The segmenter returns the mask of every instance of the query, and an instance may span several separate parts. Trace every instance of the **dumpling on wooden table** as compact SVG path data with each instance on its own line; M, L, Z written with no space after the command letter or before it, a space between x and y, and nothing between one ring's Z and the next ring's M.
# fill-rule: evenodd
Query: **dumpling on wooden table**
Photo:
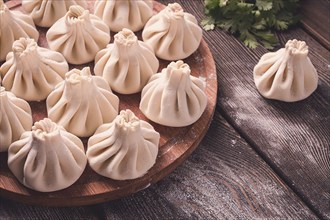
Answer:
M67 61L72 64L82 64L90 62L94 60L96 54L110 42L110 31L107 25L97 16L89 13L89 11L78 5L75 5L70 7L66 15L55 22L47 32L46 38L50 48L63 54Z
M157 14L151 17L146 24L143 30L142 35L143 41L150 45L154 49L156 56L162 59L171 61L176 60L185 59L198 49L199 46L202 39L202 30L197 21L195 17L191 14L184 12L182 7L177 2L172 4L168 4L168 6Z
M294 39L295 40L290 40L286 43L285 48L282 48L275 52L270 52L263 55L258 63L254 68L253 73L255 83L257 88L261 95L267 98L288 102L295 102L306 98L312 94L316 90L318 82L318 75L316 70L308 56L308 47L305 42Z
M58 84L54 90L49 95L46 101L48 116L51 120L64 127L68 131L80 137L84 137L91 136L101 124L111 122L118 115L119 99L116 95L112 93L111 89L107 82L102 77L91 75L90 68L86 67L81 70L73 69L65 74L65 80Z
M102 124L88 141L87 155L89 164L93 170L99 174L112 179L121 180L134 179L143 176L155 164L158 152L158 148L160 136L149 123L139 119L135 115L131 110L127 109L128 110L122 110L112 123Z
M83 172L87 163L87 158L84 151L84 147L82 141L74 135L66 131L63 127L58 125L47 118L43 119L43 120L36 122L32 128L32 131L27 131L23 133L19 140L11 144L8 150L8 165L10 170L23 185L34 190L44 192L48 192L60 190L68 187L78 180Z
M13 51L8 54L5 63L0 68L0 72L3 78L2 85L9 91L13 92L16 96L24 99L28 101L38 101L46 99L50 92L54 89L56 85L64 79L65 74L69 68L68 64L62 54L43 47L39 47L34 39L25 38L21 38L13 43Z
M165 68L161 72L156 74L151 77L147 85L143 88L139 107L143 114L149 119L159 124L167 126L178 127L186 126L194 123L200 118L207 106L207 97L205 91L205 82L198 78L190 75L191 71L189 65L180 60L176 62L172 62Z
M95 62L94 73L99 76L102 76L109 84L112 90L122 94L133 94L141 91L148 81L151 76L157 72L159 66L159 62L151 48L145 43L139 40L131 30L124 28L123 30L117 33L114 37L114 43L110 44L96 55Z

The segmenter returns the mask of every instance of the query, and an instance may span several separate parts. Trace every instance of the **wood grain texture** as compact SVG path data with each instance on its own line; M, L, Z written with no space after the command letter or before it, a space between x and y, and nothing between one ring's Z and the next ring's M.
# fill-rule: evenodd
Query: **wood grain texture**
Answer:
M294 103L287 103L265 99L257 92L253 79L253 68L257 63L262 55L268 51L260 46L255 50L247 48L238 40L232 36L218 29L204 34L214 56L217 69L219 87L218 96L218 106L224 116L237 130L271 166L321 218L330 218L330 136L330 80L329 67L330 53L312 37L299 27L279 35L282 47L287 40L295 38L306 41L310 50L309 56L318 71L319 77L318 89L308 99ZM202 1L194 1L194 4L185 3L194 14L198 15L199 20L203 17L202 10Z
M330 1L328 0L303 0L301 4L302 4L301 11L302 16L301 18L301 22L306 30L313 36L324 46L328 49L330 49Z
M10 171L7 165L7 153L0 153L0 195L14 200L32 204L48 205L55 206L68 206L92 204L120 198L145 188L161 179L170 173L188 157L198 145L205 134L211 122L216 104L217 90L217 80L215 66L212 55L205 41L203 39L200 45L196 52L183 61L190 65L191 74L205 80L207 100L207 106L201 117L193 125L178 128L174 128L160 125L152 122L145 117L139 109L140 97L140 93L129 95L123 95L117 94L120 100L119 110L131 109L137 117L150 123L160 135L159 151L155 165L142 177L133 180L119 181L114 180L101 176L92 170L88 165L80 178L72 186L60 191L46 193L42 193L31 190L21 184ZM34 121L38 121L48 116L47 115L45 100L41 102L30 102ZM44 47L48 47L45 37L46 28L39 28L40 35L38 45ZM169 64L170 61L160 60L159 72ZM157 2L154 2L154 9L156 12L161 10L165 6ZM70 65L70 68L82 68L89 65L93 71L93 63L78 66ZM87 150L87 138L82 139ZM93 8L93 1L89 1L89 6Z
M6 201L0 203L0 219L3 217L25 219L77 219L148 219L152 220L157 219L250 219L265 218L272 219L276 218L285 219L318 219L292 191L235 131L224 119L217 110L208 133L199 146L187 160L170 175L157 183L131 196L114 201L107 202L92 206L64 208L55 208L27 205Z

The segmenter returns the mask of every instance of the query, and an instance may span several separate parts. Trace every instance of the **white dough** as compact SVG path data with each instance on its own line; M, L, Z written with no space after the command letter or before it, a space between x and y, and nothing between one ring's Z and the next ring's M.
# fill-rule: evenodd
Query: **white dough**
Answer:
M290 102L298 101L306 98L316 90L318 81L317 71L311 62L308 56L308 47L305 42L294 39L295 40L290 40L286 43L285 47L277 51L264 54L257 65L255 66L253 71L255 84L260 94L267 98Z
M62 54L45 48L39 47L34 39L25 38L21 38L13 43L13 51L8 54L5 63L0 67L0 71L3 78L2 85L9 91L13 92L17 97L22 98L28 101L38 101L46 99L50 92L54 89L56 85L64 79L65 73L69 70L68 64Z
M135 32L141 30L150 17L153 15L153 4L151 0L106 0L108 1L102 0L96 0L94 7L94 14L101 18L109 27L111 31L118 32L124 28L127 28Z
M96 75L103 76L114 91L124 94L133 94L141 91L148 81L151 76L157 72L159 66L159 62L151 48L146 43L139 41L132 31L128 29L123 29L114 36L114 43L110 44L96 55L94 71Z
M9 91L5 91L5 87L0 87L0 152L7 151L10 144L15 141L18 140L23 132L31 129L33 121L32 118L31 109L29 105L25 100L18 98L12 93Z
M87 4L85 0L22 0L22 7L26 13L27 12L32 17L35 24L42 27L49 27L53 25L56 21L65 15L71 5L77 5L77 4L85 8L87 7Z
M89 11L78 5L75 5L70 7L66 15L55 22L47 32L46 37L50 48L63 54L69 63L74 64L82 64L90 62L94 60L96 54L110 42L110 31L107 25L98 17L90 13Z
M113 94L107 82L102 77L96 76L92 76L89 67L86 67L81 70L74 69L68 72L65 77L65 80L58 84L54 91L50 93L46 101L48 117L58 124L64 127L68 131L80 137L84 137L91 136L101 124L111 122L118 115L119 101L117 96Z
M73 184L79 178L83 172L87 163L87 159L84 151L84 147L82 142L79 138L68 132L61 126L57 125L46 117L45 119L35 123L31 131L24 132L19 140L11 144L8 150L8 165L11 171L21 183L27 187L37 191L48 192L59 190L66 188Z
M13 11L9 10L7 6L4 4L3 0L0 0L0 57L0 61L5 60L7 55L12 49L12 45L14 41L22 37L31 38L35 39L37 41L39 37L39 32L37 31L32 19L29 15L26 15L18 11Z
M190 75L190 67L182 61L175 62L172 62L164 69L159 73L152 76L148 83L144 88L141 95L140 109L147 118L159 124L167 126L180 127L189 125L197 121L201 116L207 105L207 97L205 93L205 83L200 79Z
M99 127L93 136L89 138L87 153L88 161L92 169L101 175L118 180L134 179L143 176L155 163L158 152L158 148L160 136L149 123L146 122L137 118L131 110L122 110L112 123L104 124Z
M196 18L192 15L183 11L182 7L178 3L168 4L167 7L149 19L144 28L142 34L143 40L154 49L156 56L162 59L173 61L174 60L185 59L198 49L202 38L202 30L198 24Z

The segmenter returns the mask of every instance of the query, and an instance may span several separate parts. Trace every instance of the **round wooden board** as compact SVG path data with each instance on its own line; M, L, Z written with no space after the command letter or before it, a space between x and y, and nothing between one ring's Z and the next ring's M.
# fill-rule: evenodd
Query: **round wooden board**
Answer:
M123 197L144 189L163 178L170 173L184 161L193 152L200 142L208 129L212 119L216 104L217 88L217 78L214 60L206 42L203 39L197 51L184 61L190 65L192 71L192 75L203 78L206 82L206 92L208 99L208 104L205 111L199 120L190 126L179 128L175 128L158 125L148 120L139 110L140 93L132 95L118 95L120 99L120 110L129 108L140 118L151 123L154 127L161 135L158 157L154 166L142 177L137 179L124 181L118 181L103 177L94 172L88 165L79 180L69 187L63 190L49 193L43 193L28 189L20 183L10 171L7 165L7 153L0 153L0 195L13 200L30 204L54 206L73 206L94 204ZM45 102L30 102L33 113L34 122L47 116ZM39 28L40 32L39 45L44 47L48 47L45 37L47 29ZM6 3L14 10L21 10L20 1L10 1ZM154 7L155 13L166 6L154 1ZM160 60L160 70L168 65L169 61ZM76 67L81 68L88 65L93 71L93 63L79 66L70 66L70 68ZM89 1L89 8L92 12L93 1ZM87 138L82 139L86 147ZM140 37L141 33L136 34Z

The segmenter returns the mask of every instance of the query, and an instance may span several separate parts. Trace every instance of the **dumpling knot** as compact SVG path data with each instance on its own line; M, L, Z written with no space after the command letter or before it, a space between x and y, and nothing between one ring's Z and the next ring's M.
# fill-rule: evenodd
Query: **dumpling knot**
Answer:
M173 17L177 19L181 19L184 15L184 13L183 9L180 4L176 3L174 3L170 4L172 3L168 4L167 8L167 12Z
M32 132L34 137L40 140L43 140L47 138L47 137L51 137L59 134L59 129L58 125L48 118L44 118L44 119L37 122L32 126Z
M132 131L136 131L140 126L139 118L135 116L135 115L131 110L127 109L128 110L124 110L120 111L120 113L116 118L116 125L124 131L128 131L128 130Z
M129 47L137 43L138 40L135 34L130 30L126 28L125 28L121 30L123 31L118 32L114 37L115 39L115 43L124 45Z
M85 67L81 70L77 69L73 69L65 74L65 77L67 81L73 84L75 84L81 82L83 80L91 80L91 74L90 67Z
M305 41L299 41L295 39L294 40L290 40L286 43L285 47L288 52L293 55L299 55L297 54L303 55L307 55L308 53L308 47Z
M78 5L72 5L71 7L70 5L69 11L67 13L67 17L69 20L70 21L76 23L74 22L78 22L82 20L83 20L89 16L89 11Z
M37 48L38 46L35 40L30 38L21 38L18 40L14 41L12 48L13 51L16 57L21 57L21 58L29 54L37 52Z

